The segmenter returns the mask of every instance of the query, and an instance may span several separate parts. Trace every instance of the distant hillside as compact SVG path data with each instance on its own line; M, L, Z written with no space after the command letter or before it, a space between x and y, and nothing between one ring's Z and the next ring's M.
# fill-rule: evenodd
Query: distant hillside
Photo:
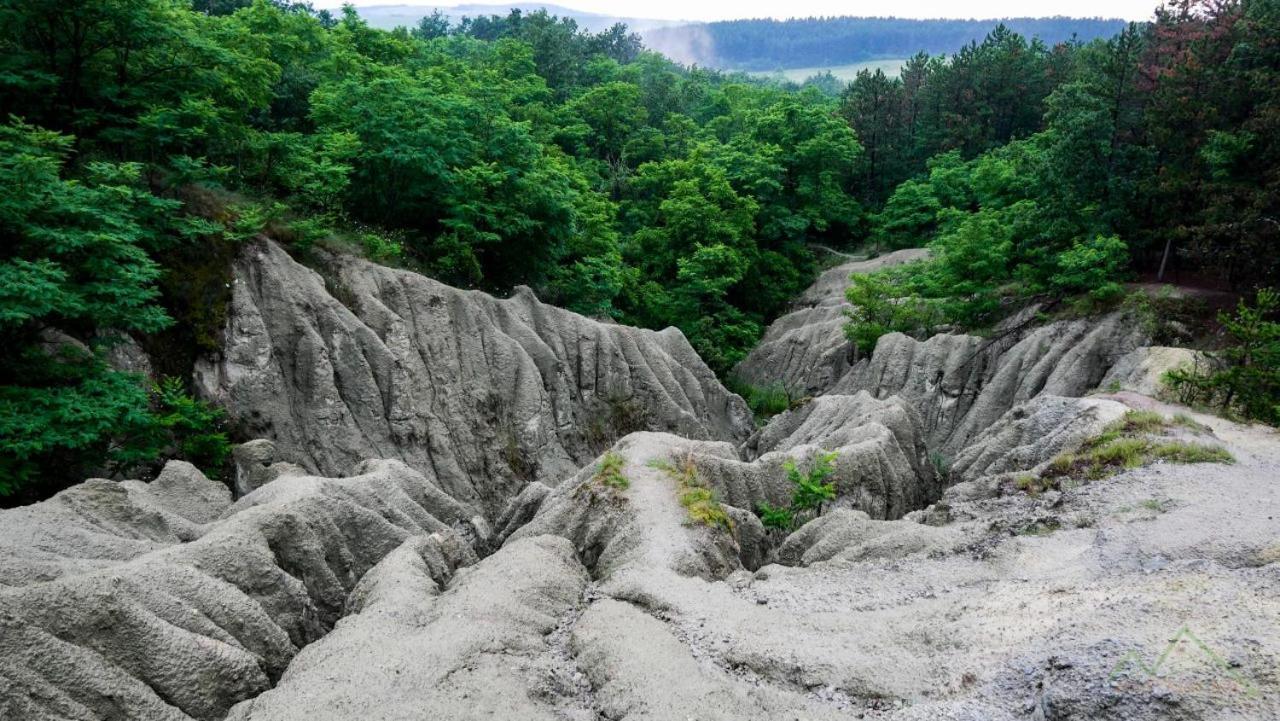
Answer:
M681 62L728 69L753 71L846 65L875 59L908 57L922 51L934 54L954 52L971 41L981 41L1000 21L1021 35L1039 38L1050 45L1076 37L1085 40L1114 35L1126 26L1126 22L1118 19L1052 17L971 20L829 17L785 20L739 20L656 28L642 32L647 46Z
M684 24L685 21L619 17L586 12L557 5L541 3L514 3L510 4L474 4L451 6L414 5L404 4L358 7L359 14L372 26L384 29L392 29L399 26L414 27L420 20L438 10L457 23L464 17L496 15L505 16L513 9L529 12L545 9L549 14L574 20L580 28L593 32L600 32L617 23L622 23L637 32Z

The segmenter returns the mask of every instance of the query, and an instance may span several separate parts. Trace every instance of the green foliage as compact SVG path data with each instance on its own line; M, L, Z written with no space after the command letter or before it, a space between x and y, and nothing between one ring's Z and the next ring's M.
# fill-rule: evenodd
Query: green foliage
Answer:
M695 486L684 489L680 496L680 503L686 509L689 519L692 523L721 528L730 532L734 529L732 521L723 507L716 499L714 492L706 487Z
M788 477L795 487L791 505L794 511L814 511L815 515L821 515L822 505L835 499L836 495L836 482L824 482L835 470L834 462L840 455L836 452L818 452L811 460L809 469L803 472L793 459L788 459L783 465Z
M813 455L805 471L792 459L787 459L783 466L789 481L793 486L792 498L788 506L775 506L763 501L757 503L756 512L765 527L785 531L793 530L807 520L821 515L823 505L834 500L837 494L836 481L826 481L835 471L835 461L840 455L836 452L819 452Z
M63 178L72 139L16 121L0 129L0 235L6 240L0 254L0 447L0 496L95 468L108 471L155 459L155 429L170 421L187 444L176 451L218 462L215 438L203 438L193 429L208 423L190 407L162 409L179 401L171 391L156 398L161 415L154 414L146 387L136 377L113 370L105 362L107 349L126 332L148 333L163 330L171 321L158 303L160 267L151 256L179 242L194 226L177 216L178 202L158 198L142 188L140 165L91 162L80 179ZM180 423L174 412L192 417Z
M757 504L757 512L761 521L765 528L778 530L786 532L795 529L795 516L790 507L775 507L766 502L762 501Z
M63 359L56 369L62 381L61 385L37 388L6 385L0 388L0 497L42 490L54 479L93 473L108 475L118 472L147 472L162 456L188 460L213 477L218 476L230 453L221 411L188 396L177 379L167 379L149 391L137 376L112 370L86 354L77 361Z
M366 258L378 263L394 264L402 258L404 251L402 244L397 240L383 233L366 231L360 234L360 242Z
M523 283L550 302L592 315L652 328L679 327L714 371L726 375L818 269L809 246L929 247L931 261L854 280L849 335L863 354L886 332L985 327L1034 300L1109 303L1132 271L1204 269L1231 284L1275 285L1279 148L1275 43L1280 17L1268 3L1181 3L1109 40L1050 47L1000 26L947 57L912 57L899 78L863 73L838 98L831 77L801 89L677 64L648 51L621 25L595 34L541 11L474 18L455 27L436 14L412 30L375 30L352 7L335 14L268 0L33 1L0 3L0 117L15 117L0 132L0 376L14 432L27 438L24 478L46 473L40 454L104 454L111 428L131 430L126 414L142 417L147 395L108 369L98 339L120 332L181 348L160 358L165 373L186 374L194 352L216 350L227 291L226 267L241 243L266 234L305 254L316 242L338 237L374 260L420 269L451 283L503 293ZM1212 391L1242 414L1277 414L1263 342ZM63 481L79 471L67 463L51 471Z
M225 431L225 415L222 410L189 395L179 379L167 376L150 388L150 410L148 419L133 437L124 437L113 453L113 460L117 467L124 469L152 463L162 457L173 457L191 462L212 478L218 478L231 454L231 445Z
M1031 299L1058 300L1083 296L1098 305L1118 298L1130 258L1127 244L1088 210L1096 196L1066 193L1059 156L1074 139L1051 124L1049 129L1025 140L1016 141L966 162L953 152L933 159L928 178L902 184L876 219L874 236L902 246L904 233L918 233L914 244L927 244L931 258L914 267L889 269L855 278L848 292L853 309L846 332L862 352L868 352L883 333L897 331L922 336L945 324L967 329L988 327Z
M889 273L853 274L845 295L851 306L845 313L849 321L845 326L845 333L861 355L870 355L880 337L893 331L922 336L929 335L943 320L942 309L936 301L904 289L906 277L912 270Z
M15 121L0 128L0 231L7 241L0 253L0 331L13 338L24 335L27 344L38 327L49 323L76 324L146 332L163 329L170 321L155 302L158 292L154 283L162 271L147 253L165 246L171 239L165 234L166 215L174 212L179 204L155 197L141 188L141 165L92 163L82 181L60 177L74 139Z
M593 479L596 483L618 490L626 490L631 483L622 472L625 465L625 458L616 452L610 451L603 455L597 466Z
M763 387L759 387L744 383L736 379L731 378L728 387L743 398L760 424L772 416L788 411L796 400L782 383L776 383Z
M1229 337L1228 345L1216 354L1217 365L1209 369L1179 369L1170 371L1164 380L1187 401L1211 403L1230 413L1280 426L1280 321L1273 320L1280 311L1280 294L1271 289L1260 289L1252 306L1241 300L1234 315L1220 313L1219 320Z

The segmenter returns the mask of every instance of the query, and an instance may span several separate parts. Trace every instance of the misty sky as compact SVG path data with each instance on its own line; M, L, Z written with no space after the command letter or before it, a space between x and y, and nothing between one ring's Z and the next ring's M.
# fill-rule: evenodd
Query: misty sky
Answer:
M551 3L584 11L620 16L650 18L704 20L751 17L784 17L818 15L830 15L973 18L1065 15L1079 17L1097 16L1141 20L1150 18L1159 0L966 0L962 2L938 0L740 0L696 3L676 0L551 0ZM354 5L456 5L462 2L415 2L411 0L354 0ZM313 0L315 7L336 7L342 4L341 0ZM487 0L470 0L469 4L502 4Z

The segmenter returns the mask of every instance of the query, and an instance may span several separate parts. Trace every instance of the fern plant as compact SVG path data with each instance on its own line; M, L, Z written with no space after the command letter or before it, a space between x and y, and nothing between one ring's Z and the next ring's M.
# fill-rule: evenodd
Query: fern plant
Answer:
M797 511L816 510L815 515L821 515L822 505L835 499L836 495L836 483L824 481L835 472L834 462L839 455L835 451L816 454L808 471L801 471L794 459L789 459L784 465L788 478L795 486L792 502L792 508Z
M821 515L823 505L835 500L838 486L834 480L828 481L835 471L835 462L839 454L835 452L819 452L812 459L807 470L802 470L794 459L788 459L783 466L789 480L794 487L791 503L787 506L775 506L763 501L757 504L757 514L765 528L787 531L794 530L805 516L817 517Z

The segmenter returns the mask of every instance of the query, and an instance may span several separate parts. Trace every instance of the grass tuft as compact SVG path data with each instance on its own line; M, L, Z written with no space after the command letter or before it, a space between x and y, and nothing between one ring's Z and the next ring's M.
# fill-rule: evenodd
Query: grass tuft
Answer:
M701 477L691 456L687 456L677 463L661 459L653 459L647 464L651 467L663 471L677 482L680 503L686 510L690 523L722 528L727 531L733 532L733 522L718 499L713 489L709 488Z
M1182 413L1170 420L1155 412L1133 410L1109 425L1097 436L1085 442L1077 452L1061 454L1050 461L1040 475L1025 474L1014 479L1015 487L1032 495L1059 486L1062 479L1098 480L1117 473L1159 461L1174 463L1235 463L1235 458L1222 447L1162 437L1164 432L1175 426L1186 428L1200 432L1208 429Z
M619 454L613 451L608 451L602 458L597 467L594 478L596 482L613 489L624 490L631 484L622 471L626 460Z
M730 379L728 386L730 390L743 398L751 410L758 424L762 424L770 418L799 406L811 400L808 396L802 396L789 390L780 382L764 386L755 386L737 379Z

